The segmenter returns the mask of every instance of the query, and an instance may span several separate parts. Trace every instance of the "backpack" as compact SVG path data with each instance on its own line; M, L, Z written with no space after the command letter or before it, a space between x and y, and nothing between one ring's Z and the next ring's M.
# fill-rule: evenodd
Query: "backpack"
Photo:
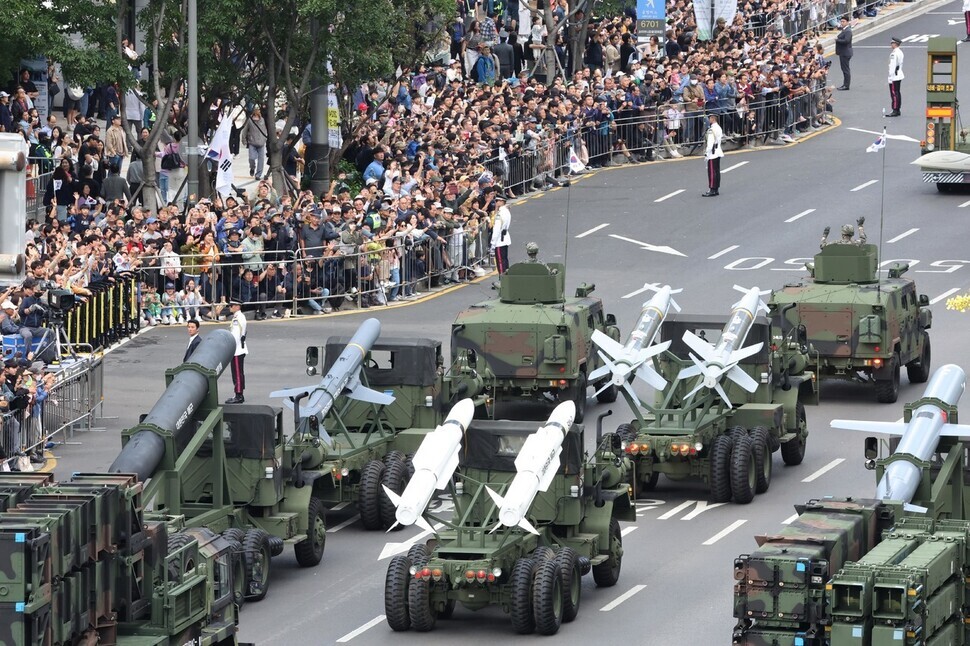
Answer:
M170 149L168 153L164 154L161 159L161 168L164 170L172 170L181 168L185 165L181 155L177 151Z

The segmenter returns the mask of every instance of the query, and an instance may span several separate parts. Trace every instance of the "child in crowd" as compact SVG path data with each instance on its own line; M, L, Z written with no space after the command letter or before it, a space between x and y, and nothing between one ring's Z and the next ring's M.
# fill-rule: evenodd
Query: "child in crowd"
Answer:
M141 301L142 325L156 326L160 318L162 309L160 299L157 293L154 285L143 282L141 286Z

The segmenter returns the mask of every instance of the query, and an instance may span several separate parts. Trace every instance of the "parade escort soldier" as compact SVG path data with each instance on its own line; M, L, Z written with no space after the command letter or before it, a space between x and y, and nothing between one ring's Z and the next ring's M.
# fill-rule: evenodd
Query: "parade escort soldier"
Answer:
M243 304L238 300L234 299L229 302L232 315L230 322L230 331L235 339L236 347L231 366L231 371L234 390L234 397L226 400L226 404L239 404L244 403L245 376L244 371L244 360L249 351L246 344L247 320L241 310Z
M511 224L511 213L506 205L507 199L504 193L500 192L495 194L496 213L492 231L491 246L494 252L498 274L504 274L508 268L508 249L511 241L508 231Z
M705 153L705 158L707 161L707 169L709 189L703 196L707 197L719 195L720 179L720 162L724 155L722 147L723 133L721 128L717 121L717 115L712 113L708 115L710 124L705 137L706 144Z
M854 244L860 246L866 244L867 237L863 226L865 221L865 217L859 217L857 221L859 236L857 240L853 239L855 231L854 227L849 224L843 225L841 229L841 236L840 240L829 243L827 239L830 232L830 227L825 227L819 248L823 248L829 244Z
M903 67L904 55L900 47L902 41L897 37L891 38L891 50L888 68L888 75L892 112L886 116L891 117L896 117L900 116L901 101L901 82L904 78Z

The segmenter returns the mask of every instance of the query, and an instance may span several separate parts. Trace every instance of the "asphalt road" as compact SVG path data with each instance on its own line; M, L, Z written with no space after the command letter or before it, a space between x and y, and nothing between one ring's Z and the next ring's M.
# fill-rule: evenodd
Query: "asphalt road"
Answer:
M546 260L566 258L568 288L591 281L625 332L635 322L645 282L667 283L685 290L676 298L688 313L726 313L737 296L731 286L777 288L803 274L802 264L815 253L823 226L838 227L866 215L869 241L882 242L884 263L906 259L919 289L934 302L934 366L950 362L970 368L970 347L965 334L968 316L945 310L943 299L970 284L970 253L965 240L970 195L939 195L909 163L918 156L918 144L891 139L884 155L864 153L884 124L881 114L889 99L886 78L889 36L963 35L959 2L954 2L857 42L852 91L836 93L841 126L790 146L729 155L724 159L721 198L706 199L704 161L692 159L607 170L513 207L513 261L524 258L523 243L536 239ZM586 576L581 616L559 632L559 643L581 643L633 634L658 646L726 643L731 632L732 558L755 548L754 535L773 532L792 516L794 504L825 495L870 495L875 487L873 474L863 469L861 437L828 428L831 418L898 420L904 403L923 392L903 378L899 405L878 405L870 388L845 384L823 386L821 406L808 409L810 432L806 459L800 467L784 467L777 453L772 488L749 505L710 505L702 487L661 480L653 501L639 503L638 523L624 525L625 555L620 583L613 589L596 589ZM383 576L393 544L415 540L416 528L389 535L365 532L348 508L327 517L330 530L323 564L310 571L298 569L291 551L274 561L274 578L267 600L244 607L241 638L262 645L345 643L493 643L517 638L499 608L475 613L459 608L453 620L439 622L434 632L393 634L383 621ZM430 335L446 341L449 322L463 306L494 296L486 280L411 306L302 321L254 323L250 325L247 399L260 403L274 387L308 383L301 361L306 344L319 344L332 334L350 335L365 316L379 316L386 336ZM162 370L184 351L183 330L155 329L112 352L106 358L105 432L76 435L76 443L59 448L58 475L107 467L118 449L118 430L134 424L162 392ZM921 138L925 45L907 39L902 119L885 120L892 134ZM630 417L617 402L612 422Z

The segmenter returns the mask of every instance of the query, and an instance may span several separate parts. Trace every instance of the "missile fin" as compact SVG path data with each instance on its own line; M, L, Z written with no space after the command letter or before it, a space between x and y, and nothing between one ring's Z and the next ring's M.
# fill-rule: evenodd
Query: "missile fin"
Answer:
M683 340L685 344L697 353L700 357L706 361L712 361L714 357L713 355L714 347L708 342L702 339L692 332L688 330L683 334Z
M689 399L702 388L704 387L703 380L701 380L685 397L685 399Z
M720 383L715 384L715 389L728 408L733 408L732 404L727 395L723 387Z
M604 365L589 373L588 378L588 382L593 383L610 374L610 370L609 366L605 364L605 357L602 352L597 352L604 361Z
M594 396L597 396L609 388L613 385L612 381L606 381L599 389L595 391Z
M271 398L294 398L300 395L306 394L309 395L317 386L305 386L303 387L297 387L284 389L271 392L269 396Z
M920 513L924 514L928 512L928 508L926 507L916 505L909 503L904 503L903 507L905 511L913 513Z
M830 427L846 430L892 435L902 435L906 430L908 425L903 423L854 420L835 419L830 421Z
M395 522L387 529L385 533L389 533L399 526L399 522L395 520Z
M430 523L422 515L418 515L416 519L415 523L425 531L431 534L435 534L437 533Z
M388 498L396 509L400 504L401 500L401 496L386 486L382 484L383 489Z
M517 523L519 527L535 535L539 535L539 532L535 529L533 525L523 518Z
M655 344L641 351L641 354L638 358L640 363L648 359L663 353L671 346L671 340Z
M624 348L625 347L604 333L599 330L594 330L591 336L591 341L598 347L611 356L615 358L621 354Z
M636 373L637 377L657 390L662 390L667 386L667 382L650 364L644 363L638 368ZM690 368L684 369L689 370Z
M351 399L381 405L388 405L396 401L394 396L383 392L379 392L364 386L359 382L347 396Z
M744 359L756 354L763 348L763 342L759 342L759 343L741 348L731 353L730 363L737 363Z
M756 392L759 383L739 367L739 366L735 365L727 372L727 377L750 393Z
M704 373L704 365L696 356L689 352L689 356L695 365L682 369L678 376L678 380L686 379L695 376L700 375Z
M491 488L486 486L485 489L491 499L496 506L500 508L504 505L504 501L503 497L496 493Z
M632 386L629 382L624 382L623 387L624 389L631 398L635 402L642 407L642 403L636 394Z

